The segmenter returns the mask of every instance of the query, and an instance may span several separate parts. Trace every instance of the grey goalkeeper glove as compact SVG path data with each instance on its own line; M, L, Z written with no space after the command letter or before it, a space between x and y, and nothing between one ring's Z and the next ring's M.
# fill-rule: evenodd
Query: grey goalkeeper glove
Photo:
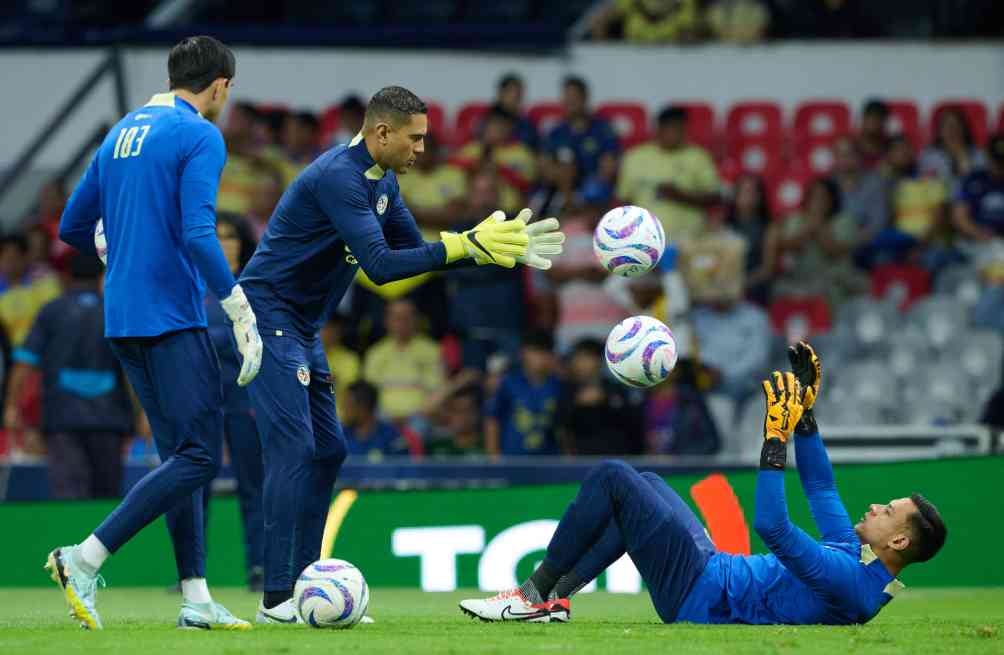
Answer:
M233 330L237 347L243 359L241 369L237 380L238 386L247 386L256 376L260 368L263 350L263 344L257 328L255 315L240 285L235 285L227 298L221 301L221 305L233 325Z
M560 231L560 224L558 219L552 217L530 223L533 215L531 209L525 208L516 215L515 220L526 224L526 232L529 238L526 254L515 258L518 263L542 270L547 270L551 268L553 258L563 253L564 233Z

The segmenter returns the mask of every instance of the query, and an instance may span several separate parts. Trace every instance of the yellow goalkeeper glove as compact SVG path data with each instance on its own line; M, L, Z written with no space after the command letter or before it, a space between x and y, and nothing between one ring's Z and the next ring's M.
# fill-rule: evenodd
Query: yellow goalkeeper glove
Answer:
M522 221L507 221L503 212L496 211L472 229L461 233L441 232L441 239L446 249L446 263L451 263L467 257L473 258L478 265L494 264L507 268L513 268L518 258L526 257L529 241L526 224Z
M800 342L788 349L788 357L793 371L803 390L802 405L806 411L811 410L819 395L822 373L820 359L809 344L805 342Z
M773 383L766 379L762 383L765 396L766 406L764 425L764 440L777 439L786 444L801 417L803 411L801 386L793 373L789 372L783 374L777 371L773 372Z

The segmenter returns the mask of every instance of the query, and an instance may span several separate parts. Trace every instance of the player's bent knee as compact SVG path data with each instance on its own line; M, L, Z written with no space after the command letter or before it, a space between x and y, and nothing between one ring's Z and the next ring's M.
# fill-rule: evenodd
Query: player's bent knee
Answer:
M594 468L592 474L596 477L602 479L620 479L625 477L634 473L634 469L624 461L611 459L603 461Z

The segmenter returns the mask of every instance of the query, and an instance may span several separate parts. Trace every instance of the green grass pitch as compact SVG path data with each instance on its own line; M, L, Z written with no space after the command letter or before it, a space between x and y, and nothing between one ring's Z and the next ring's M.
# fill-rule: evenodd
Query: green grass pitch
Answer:
M378 623L343 631L318 630L300 626L257 626L247 633L181 631L172 627L178 611L178 597L157 589L110 588L99 591L99 606L106 630L88 634L75 626L67 616L61 594L54 588L0 589L0 654L137 653L141 655L200 655L204 653L338 653L342 654L471 653L601 653L605 655L651 653L858 653L1004 653L1004 589L906 590L867 626L829 627L661 625L646 595L630 596L600 593L577 596L573 602L573 622L567 625L485 624L466 618L457 609L457 601L476 592L433 594L409 590L373 589L370 613ZM252 619L257 597L239 590L215 589L214 596L241 617Z

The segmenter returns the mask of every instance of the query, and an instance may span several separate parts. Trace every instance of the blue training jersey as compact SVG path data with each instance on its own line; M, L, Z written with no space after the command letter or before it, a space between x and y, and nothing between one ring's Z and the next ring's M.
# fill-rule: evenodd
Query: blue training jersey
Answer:
M103 219L107 248L107 270L105 286L105 336L110 337L146 337L189 328L207 327L203 301L206 283L217 297L226 298L235 283L215 234L215 202L221 172L226 159L226 149L219 128L201 116L193 106L173 93L155 95L148 104L122 117L105 138L67 204L60 222L60 238L80 251L95 254L94 232L97 219Z
M446 252L442 242L425 243L413 217L402 200L395 172L383 170L371 156L361 135L357 135L351 142L329 149L303 170L281 197L258 248L239 279L262 328L288 330L303 340L312 340L325 318L346 292L360 266L374 283L381 284L445 267Z
M861 544L837 492L831 466L819 433L795 438L799 476L822 540L818 542L792 523L788 517L784 496L783 471L761 470L757 483L755 528L771 551L768 555L745 556L720 553L714 554L686 598L676 620L700 623L796 624L857 624L869 621L903 586L886 568L869 546Z

